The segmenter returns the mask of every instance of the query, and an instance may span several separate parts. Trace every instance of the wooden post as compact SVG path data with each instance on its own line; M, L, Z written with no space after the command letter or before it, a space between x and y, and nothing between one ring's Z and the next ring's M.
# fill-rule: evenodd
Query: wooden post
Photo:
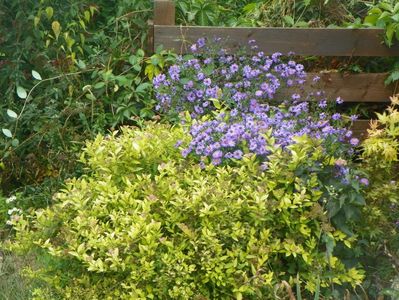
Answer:
M175 25L175 3L171 0L154 0L154 15L153 20L148 20L149 30L147 38L147 43L146 52L151 55L155 53L154 38L154 25Z
M175 25L175 3L171 0L155 0L154 3L154 25Z

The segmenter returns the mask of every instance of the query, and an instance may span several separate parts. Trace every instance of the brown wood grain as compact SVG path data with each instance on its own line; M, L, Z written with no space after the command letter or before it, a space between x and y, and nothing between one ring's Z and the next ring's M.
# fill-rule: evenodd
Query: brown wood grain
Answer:
M155 23L154 30L155 42L155 47L162 44L165 49L173 49L177 52L182 53L186 53L189 46L199 38L204 37L212 39L215 37L227 38L226 47L232 49L232 51L240 45L246 45L251 38L256 41L259 49L268 54L279 52L286 54L293 51L296 55L337 56L399 56L399 45L397 44L390 48L384 45L382 36L384 32L382 29L357 29L297 28L239 28L188 26L160 26Z
M175 25L175 5L173 1L169 0L155 0L154 3L154 19L153 21L155 25Z
M353 132L353 136L363 140L368 137L367 136L368 132L367 131L370 127L369 122L370 124L370 120L358 120L354 122L351 128L351 129Z
M386 86L384 82L388 75L388 73L372 73L350 74L343 74L336 72L323 72L321 73L309 73L307 81L303 87L303 90L297 90L293 88L288 88L282 91L279 95L283 96L289 96L296 92L303 94L308 94L310 91L321 90L325 92L328 99L332 99L340 97L346 102L365 103L389 103L389 97L395 93L395 87L392 85ZM312 79L316 76L320 76L320 81L316 84L314 84Z

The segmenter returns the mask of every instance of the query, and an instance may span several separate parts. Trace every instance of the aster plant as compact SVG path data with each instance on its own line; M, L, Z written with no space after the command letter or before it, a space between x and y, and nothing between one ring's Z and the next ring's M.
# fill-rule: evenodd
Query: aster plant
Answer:
M346 143L350 146L357 146L359 141L352 137L352 132L343 126L345 122L344 117L338 113L330 114L331 107L344 103L341 97L332 102L327 100L324 93L316 89L312 92L306 92L303 87L308 77L303 66L289 58L284 58L279 52L269 56L258 50L253 40L249 44L249 49L240 50L237 55L229 54L228 50L221 47L220 39L215 39L212 44L202 38L191 46L191 54L178 59L177 64L172 66L166 74L161 74L154 78L154 85L158 102L157 109L161 112L175 117L184 111L188 111L190 115L191 127L189 131L193 141L182 152L183 156L194 155L201 157L202 164L209 160L215 165L242 158L244 154L256 154L260 159L267 160L267 144L264 134L271 130L271 136L276 140L276 144L284 148L292 143L294 137L306 135L334 143ZM311 80L315 86L320 78L316 77ZM356 120L356 116L351 116L350 121ZM287 94L287 87L292 93ZM213 52L216 55L205 55Z

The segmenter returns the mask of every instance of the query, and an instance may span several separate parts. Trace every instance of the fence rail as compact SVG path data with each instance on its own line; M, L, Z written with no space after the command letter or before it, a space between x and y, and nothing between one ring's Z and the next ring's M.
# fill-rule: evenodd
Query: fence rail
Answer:
M154 34L156 38L154 42L155 47L162 44L165 48L174 50L181 53L187 53L189 44L190 45L201 37L213 38L214 37L226 37L226 48L235 48L241 45L247 44L249 39L255 40L259 49L267 54L278 52L285 54L293 52L297 55L313 56L398 56L399 52L399 45L389 48L382 44L384 31L381 29L338 29L316 28L254 28L238 27L234 28L216 27L158 25L154 22Z

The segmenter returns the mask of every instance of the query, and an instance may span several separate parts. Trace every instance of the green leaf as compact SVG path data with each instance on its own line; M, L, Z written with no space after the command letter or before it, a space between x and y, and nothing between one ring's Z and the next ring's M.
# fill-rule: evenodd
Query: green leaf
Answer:
M284 21L287 25L292 26L295 24L293 17L292 17L288 15L287 15L283 17L284 19Z
M220 108L221 110L221 105L219 100L215 98L210 98L210 99L215 107L215 108L219 110Z
M45 9L48 20L49 19L51 19L54 13L54 11L52 7L50 6L49 6Z
M26 90L22 87L21 86L17 86L17 93L18 97L22 99L26 99L27 98L27 94Z
M10 130L9 129L3 128L2 131L5 136L9 138L13 137L12 136L12 134Z
M395 81L399 80L399 70L397 71L393 71L385 81L386 86L387 85Z
M40 17L36 16L35 18L34 16L34 27L36 28L40 21Z
M13 139L11 143L11 144L13 147L17 147L19 144L19 140L17 139Z
M81 69L86 69L86 65L82 60L78 60L77 62L77 66Z
M385 2L381 2L379 5L381 8L387 11L392 12L394 11L394 9L390 4Z
M395 24L392 23L388 25L386 31L386 38L388 46L391 46L392 44L393 34L394 36L395 30Z
M378 15L382 14L382 10L381 9L377 7L374 7L370 9L368 13L370 16L370 14L374 14Z
M61 26L59 22L57 21L53 21L52 24L52 29L55 35L57 40L58 40L58 38L61 32Z
M399 13L397 14L396 14L392 16L391 17L392 20L396 22L399 22Z
M136 55L140 57L144 57L145 53L144 54L144 50L140 49L138 49L136 53Z
M41 75L36 71L34 70L32 70L32 74L33 78L35 78L37 80L41 81L42 79Z
M208 14L206 10L201 10L196 14L196 18L199 26L205 26L209 25L209 19Z
M151 85L152 84L147 83L143 83L139 85L138 85L136 89L137 94L138 93L141 93L148 89Z
M335 241L331 234L330 234L326 233L328 234L323 234L323 240L325 243L327 256L330 257L331 257L336 244L335 245Z
M18 117L17 112L16 114L13 110L7 109L7 115L12 118L15 119L19 118Z
M137 64L138 60L137 56L133 55L131 55L128 60L131 65L133 66Z
M366 16L364 20L364 23L372 25L375 25L377 21L378 17L378 15L372 14L373 15Z
M104 87L105 85L105 83L103 82L99 82L94 85L94 89L100 89Z

